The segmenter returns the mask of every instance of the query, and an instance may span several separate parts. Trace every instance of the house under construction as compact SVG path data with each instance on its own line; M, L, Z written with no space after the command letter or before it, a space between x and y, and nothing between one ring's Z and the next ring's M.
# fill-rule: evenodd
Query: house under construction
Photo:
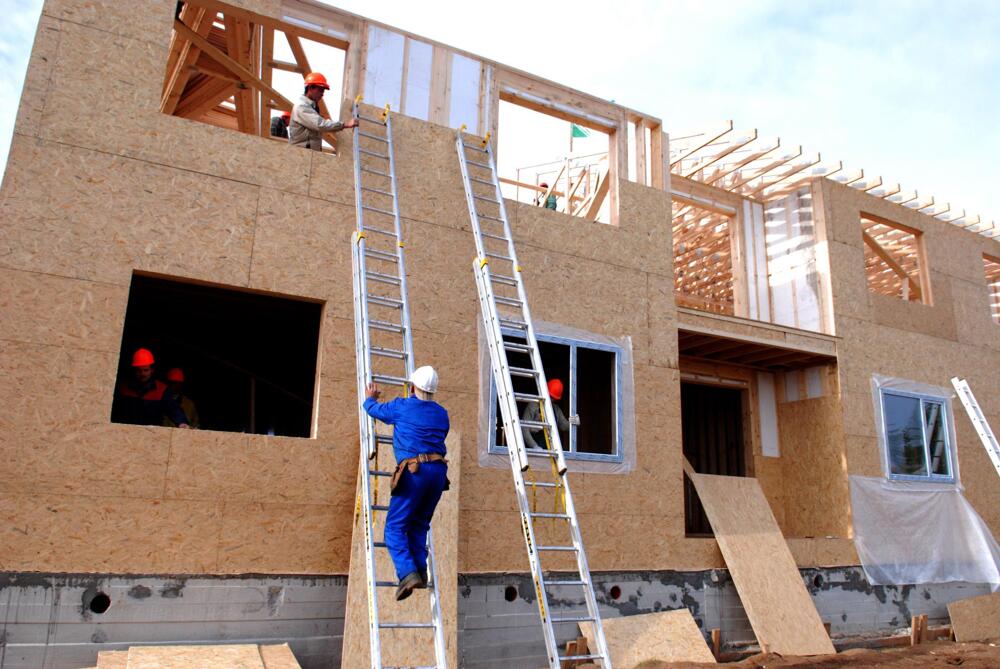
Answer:
M103 0L45 0L0 196L0 387L7 402L0 444L0 669L90 667L101 653L143 644L288 643L301 667L368 666L370 648L359 452L356 274L359 246L360 170L374 169L377 140L349 130L329 135L322 151L301 150L270 134L271 121L295 101L305 73L321 70L333 84L320 113L345 120L353 113L392 125L393 185L405 262L411 361L436 366L453 427L448 440L451 485L433 521L437 586L447 666L484 669L546 665L545 608L568 621L586 604L571 582L542 594L525 553L525 507L540 549L568 515L578 527L601 620L687 608L703 636L721 647L797 648L797 621L816 618L832 639L891 634L920 614L945 622L949 601L989 592L1000 514L998 475L949 380L966 379L989 423L1000 425L1000 231L990 222L870 174L729 124L682 133L661 119L311 0L151 0L141 5ZM524 369L537 351L546 376L566 386L558 406L581 421L558 435L572 488L571 515L557 490L537 486L534 463L516 491L511 476L521 431L508 429L506 394L530 395L523 381L494 374L493 344L505 335L510 369ZM531 337L489 325L474 274L508 256L482 248L469 161L490 159L517 254L509 286L522 285L534 319ZM197 431L122 423L115 396L139 347L154 352L158 376L179 367L201 417ZM421 629L383 631L385 662L442 666ZM571 555L545 555L546 575L577 571ZM559 647L581 634L573 621L552 626ZM801 589L809 615L787 608ZM524 299L497 292L492 308ZM424 612L430 594L417 592L411 606ZM783 555L796 578L780 580Z

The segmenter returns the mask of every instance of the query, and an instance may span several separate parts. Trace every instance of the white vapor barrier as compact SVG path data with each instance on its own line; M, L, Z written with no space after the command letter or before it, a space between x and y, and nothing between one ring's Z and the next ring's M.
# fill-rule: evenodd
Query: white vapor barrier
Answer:
M994 591L1000 589L1000 548L985 523L957 487L925 483L888 481L882 478L851 475L850 484L855 546L868 580L872 585L900 585L953 582L990 583Z
M757 372L757 390L762 454L767 457L780 457L779 433L776 412L775 381L774 374L766 372Z
M410 38L408 51L406 88L402 111L405 115L424 120L429 120L433 54L433 46Z
M563 325L544 322L535 320L534 325L537 336L549 336L576 342L581 345L594 344L612 347L619 351L618 369L619 385L616 401L618 408L618 442L622 458L618 461L581 459L570 454L568 444L563 444L568 471L575 472L617 474L627 473L633 470L636 464L636 432L632 349L630 336L614 337L600 335ZM496 401L493 391L491 362L483 324L478 318L479 373L479 426L477 442L477 453L479 465L483 467L509 469L511 465L508 452L491 451L491 420L496 420ZM547 466L545 458L529 458L532 467ZM587 416L581 415L581 424L577 429L584 429Z
M771 312L768 281L768 267L766 253L766 239L762 204L744 200L742 207L742 216L745 268L748 298L748 318L767 322L771 321Z
M479 123L480 95L480 77L482 65L479 61L457 54L452 54L449 126L456 129L465 123L469 132L474 134L478 133Z
M405 40L403 35L375 26L369 26L368 45L365 64L364 103L380 107L388 103L394 109L399 110L402 85L403 59Z
M812 199L811 188L806 186L781 199L767 203L765 212L766 240L772 302L772 322L793 327L815 331L822 331L822 325L819 280L815 245L816 241L812 210Z

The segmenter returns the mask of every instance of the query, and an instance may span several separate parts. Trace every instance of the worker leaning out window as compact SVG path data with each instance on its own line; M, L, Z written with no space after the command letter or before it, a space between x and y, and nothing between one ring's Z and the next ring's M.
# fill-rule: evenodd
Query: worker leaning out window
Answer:
M358 121L352 118L343 123L324 118L319 112L318 104L322 99L326 90L330 88L324 75L314 72L305 77L304 93L293 106L288 127L288 144L318 151L322 151L322 135L326 133L337 132L343 129L356 127Z

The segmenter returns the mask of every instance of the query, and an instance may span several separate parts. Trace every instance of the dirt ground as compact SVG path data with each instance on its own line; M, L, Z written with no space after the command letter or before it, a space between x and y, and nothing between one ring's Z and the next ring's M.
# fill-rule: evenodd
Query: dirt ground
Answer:
M965 669L1000 669L1000 639L984 643L955 643L948 641L941 641L926 643L913 647L878 649L850 649L837 654L813 657L784 657L774 654L758 654L739 662L722 664L646 662L635 669L704 669L710 665L730 669L838 669L842 667L861 668L887 667L895 669L961 667Z

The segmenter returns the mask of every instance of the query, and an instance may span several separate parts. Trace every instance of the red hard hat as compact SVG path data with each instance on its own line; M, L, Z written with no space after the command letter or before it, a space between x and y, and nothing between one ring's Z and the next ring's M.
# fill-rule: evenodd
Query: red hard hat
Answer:
M152 353L148 349L140 348L133 354L131 367L144 367L153 365L155 361Z
M330 87L324 75L317 72L313 72L306 75L305 80L305 86L315 85L320 86L328 91Z
M281 114L281 118L287 121L290 119L291 113L290 111L285 111Z
M182 369L178 368L173 368L168 371L167 376L167 381L172 382L184 382L185 380L184 374Z
M552 379L547 384L550 397L557 402L562 398L564 389L563 384L560 379Z
M545 182L541 182L539 185L539 187L544 188L548 188L548 184Z

